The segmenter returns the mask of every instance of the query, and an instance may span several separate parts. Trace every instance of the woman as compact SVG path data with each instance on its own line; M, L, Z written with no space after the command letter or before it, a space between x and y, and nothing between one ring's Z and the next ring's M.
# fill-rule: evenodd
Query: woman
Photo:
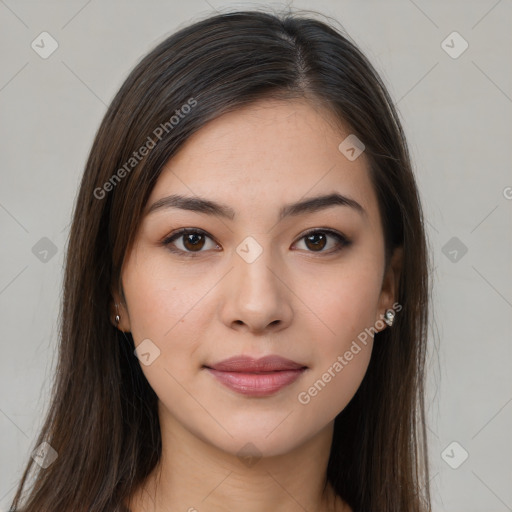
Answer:
M131 72L113 101L96 135L80 186L68 246L61 320L59 365L48 416L12 504L13 511L140 511L187 510L413 512L430 510L423 387L429 298L428 261L422 212L406 142L396 110L380 78L364 55L338 30L310 17L246 11L215 15L184 28L158 45ZM36 470L29 492L23 489L31 470Z

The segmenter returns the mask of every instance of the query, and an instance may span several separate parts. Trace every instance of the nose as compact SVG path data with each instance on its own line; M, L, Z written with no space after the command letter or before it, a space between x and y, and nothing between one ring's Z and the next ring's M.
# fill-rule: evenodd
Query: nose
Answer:
M273 258L271 249L265 249L257 259L249 263L237 254L233 255L234 268L223 282L223 288L222 292L224 300L222 304L221 314L223 322L230 328L254 333L277 332L289 326L293 317L293 311L291 301L293 295L286 283L286 278L280 263Z

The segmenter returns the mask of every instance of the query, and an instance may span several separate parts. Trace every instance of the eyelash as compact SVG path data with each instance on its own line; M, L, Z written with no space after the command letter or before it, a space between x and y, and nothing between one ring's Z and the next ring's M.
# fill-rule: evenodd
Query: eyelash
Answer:
M203 235L213 240L204 230L197 228L183 228L171 234L162 241L162 245L166 246L168 250L173 253L187 257L198 257L203 251L184 251L172 246L172 242L187 234L198 234ZM345 236L331 229L316 228L307 232L300 237L298 241L299 241L313 234L320 233L332 236L337 240L338 244L337 248L326 251L306 251L315 254L332 254L340 252L344 248L348 247L353 242Z

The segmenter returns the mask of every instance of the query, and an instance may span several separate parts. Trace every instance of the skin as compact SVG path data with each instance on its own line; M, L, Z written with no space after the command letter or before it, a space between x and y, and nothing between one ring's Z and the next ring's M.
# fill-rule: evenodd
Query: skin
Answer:
M148 338L161 352L150 365L140 366L159 399L159 414L162 436L162 460L141 489L135 492L129 504L132 512L174 510L209 512L240 510L251 512L277 510L285 512L351 510L329 487L323 493L334 420L355 394L367 370L373 344L372 336L350 362L306 404L298 402L298 394L309 389L350 347L359 334L376 323L395 302L402 254L397 248L388 268L384 268L384 241L378 205L365 154L350 162L337 147L351 131L339 128L331 114L303 100L284 101L265 100L217 118L195 133L166 165L151 194L147 206L170 194L198 196L229 205L237 213L233 220L175 208L157 210L145 216L123 265L122 282L126 303L114 292L121 320L117 328L131 332L136 346ZM240 354L260 357L275 353L309 367L295 382L269 397L246 397L219 383L203 366ZM338 206L277 220L278 210L285 204L335 191L356 200L365 210L366 216L347 206ZM324 245L308 244L304 234L314 228L331 228L353 241L336 252L337 240L329 235ZM177 238L172 246L197 257L174 254L161 241L180 228L199 228L208 233L205 239ZM262 248L261 256L249 264L235 250L248 235L254 238ZM250 467L236 454L249 442L257 454Z

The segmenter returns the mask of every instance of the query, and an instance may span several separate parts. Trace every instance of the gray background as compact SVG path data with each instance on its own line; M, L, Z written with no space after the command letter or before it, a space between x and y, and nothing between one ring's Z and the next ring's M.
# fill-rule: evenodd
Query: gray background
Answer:
M512 306L511 267L512 213L511 132L512 104L512 5L510 0L454 1L333 1L293 1L293 8L314 9L339 21L379 70L400 111L411 149L417 180L428 221L427 228L435 266L428 374L428 405L432 488L435 511L512 511L512 395L511 356ZM176 1L71 1L65 2L0 0L0 45L3 63L0 70L1 154L0 220L1 232L0 287L1 370L0 375L0 510L6 510L33 444L45 410L56 360L57 324L61 294L63 257L73 204L92 139L110 100L139 58L177 28L216 10L257 7L265 4L195 0L186 4ZM43 59L30 46L43 30L49 32L60 46L49 58ZM455 30L470 44L465 52L453 59L441 43ZM447 39L452 52L460 52L462 40ZM48 244L47 237L55 246L56 254L41 252ZM463 449L470 455L461 465Z

